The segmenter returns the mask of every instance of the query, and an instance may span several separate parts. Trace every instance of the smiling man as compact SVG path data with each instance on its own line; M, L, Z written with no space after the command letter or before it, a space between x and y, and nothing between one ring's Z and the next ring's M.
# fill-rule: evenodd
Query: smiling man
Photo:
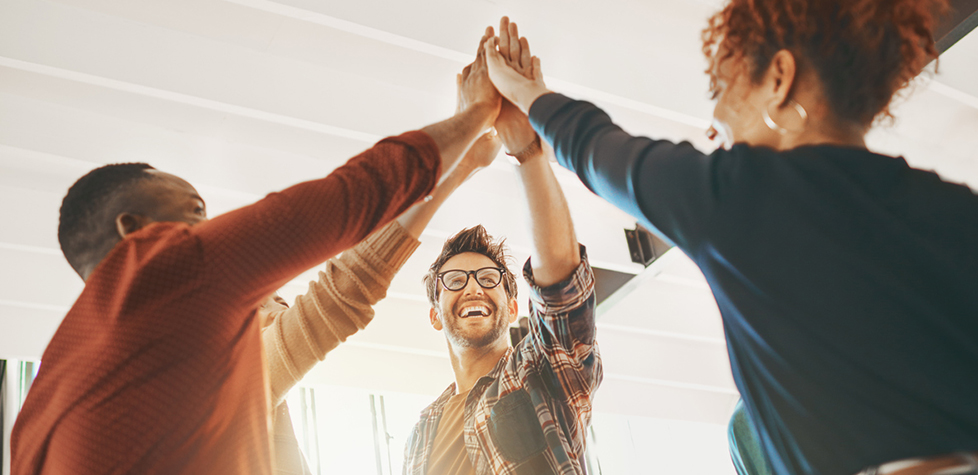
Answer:
M531 256L522 271L530 287L530 333L513 348L506 329L518 316L516 277L507 266L506 250L501 241L494 241L482 226L466 229L449 239L425 276L432 327L445 333L455 380L432 405L425 409L406 446L404 473L414 475L585 474L585 432L590 422L592 397L602 378L601 360L595 340L593 275L582 246L577 243L567 204L549 162L550 152L543 149L526 116L510 103L504 102L495 126L508 152L520 162L517 170L529 215L533 246ZM504 42L517 37L514 50L500 44L511 67L528 72L530 57L519 54L516 26L503 23L499 31Z
M593 278L583 247L576 242L559 188L537 189L527 195L536 195L536 203L530 203L536 249L522 270L532 292L530 300L530 333L514 348L510 343L508 326L516 320L518 308L516 280L506 263L509 259L503 241L495 241L481 225L461 231L447 241L425 277L429 301L431 326L445 334L455 380L432 405L425 409L406 447L404 474L584 474L585 431L590 422L592 396L602 377L601 363L595 340ZM526 190L533 182L545 188L556 187L546 156L541 152L520 167ZM561 199L550 203L546 197Z

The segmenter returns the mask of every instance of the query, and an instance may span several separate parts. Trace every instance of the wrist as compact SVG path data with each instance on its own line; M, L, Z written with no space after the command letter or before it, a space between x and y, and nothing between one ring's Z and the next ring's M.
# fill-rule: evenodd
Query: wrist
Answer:
M451 172L449 178L458 178L461 177L458 182L464 181L471 173L479 168L478 166L472 163L467 159L462 159Z
M537 135L528 122L519 127L510 127L502 124L497 120L495 126L507 154L513 154L524 149L537 139Z
M535 84L532 85L522 90L516 98L518 107L526 114L529 115L529 110L533 103L541 96L552 92L544 86Z
M470 120L476 121L481 126L480 131L485 129L492 125L498 113L499 108L498 103L494 104L491 102L474 102L467 106L463 112L463 114L469 116Z
M517 163L521 165L534 158L542 155L543 151L540 137L535 133L533 140L527 145L521 149L514 152L508 150L506 154L516 159Z

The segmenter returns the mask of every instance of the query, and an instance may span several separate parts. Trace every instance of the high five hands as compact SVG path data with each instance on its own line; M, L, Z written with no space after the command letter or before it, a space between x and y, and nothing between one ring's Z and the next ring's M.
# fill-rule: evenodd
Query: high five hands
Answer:
M486 107L489 114L489 118L493 120L497 117L501 102L501 97L489 79L486 62L484 45L491 42L493 37L491 28L487 28L485 35L481 38L476 58L474 62L466 66L461 73L457 76L458 94L457 113L464 112L474 107Z
M457 77L458 93L457 112L461 113L475 106L485 106L492 109L493 126L508 153L521 163L543 154L539 137L530 125L526 112L537 97L548 92L543 81L539 58L532 57L527 39L519 37L517 25L504 16L500 22L499 36L495 37L493 27L488 27L480 41L475 61L466 67ZM480 138L463 160L477 169L487 166L493 157L485 156L498 148L496 137L490 132Z
M526 115L508 99L503 99L499 115L494 126L499 133L506 147L508 154L516 158L519 163L523 163L541 152L539 137L532 128ZM520 42L516 23L510 23L508 18L504 16L500 23L499 36L492 45L488 47L487 51L498 52L508 66L520 74L529 77L532 64L528 46L525 39ZM491 27L486 30L491 32Z
M537 97L550 92L544 82L539 58L531 56L528 40L524 37L519 37L517 25L504 16L500 22L500 35L494 42L484 41L482 45L490 79L502 96L516 106L525 114ZM486 33L492 33L489 27Z
M500 104L506 101L501 98L489 79L485 59L485 52L483 45L493 39L493 33L490 26L486 31L479 44L475 61L463 69L462 73L457 75L457 103L456 114L462 113L468 108L480 103L489 103L494 110L493 116L496 123L500 114ZM497 135L495 130L491 129L479 137L469 148L460 163L458 171L468 176L483 168L488 167L498 154L501 147L500 139Z

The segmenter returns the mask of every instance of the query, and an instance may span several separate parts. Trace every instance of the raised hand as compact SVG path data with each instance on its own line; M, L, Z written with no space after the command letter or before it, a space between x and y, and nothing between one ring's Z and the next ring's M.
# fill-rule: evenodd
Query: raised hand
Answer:
M498 155L502 145L500 140L495 131L491 130L478 138L469 149L459 165L459 169L465 168L470 170L470 175L479 170L488 167Z
M464 68L457 78L458 82L458 112L464 112L475 106L486 105L493 120L498 114L502 98L489 79L484 45L491 42L493 35L492 27L488 27L480 42L475 61Z
M530 55L528 40L518 37L518 30L515 23L509 22L508 18L502 17L500 36L496 42L485 42L483 47L491 80L501 94L525 113L536 98L549 92L544 82L539 59ZM492 31L490 26L486 31Z
M529 79L533 79L532 70L532 58L530 51L528 39L519 37L517 23L511 22L507 16L503 16L500 21L499 35L496 41L496 45L501 56L505 59L507 64L515 70Z
M513 156L521 163L534 156L539 155L541 151L539 138L532 128L526 115L516 105L504 98L499 114L494 125L509 155ZM500 21L499 36L496 41L499 53L505 60L507 65L526 77L532 80L532 61L527 40L519 38L517 25L509 21L508 17L504 16Z

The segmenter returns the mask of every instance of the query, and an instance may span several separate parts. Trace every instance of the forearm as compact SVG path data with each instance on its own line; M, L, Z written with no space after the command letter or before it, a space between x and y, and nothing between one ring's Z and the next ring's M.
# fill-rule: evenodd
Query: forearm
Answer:
M531 125L545 141L551 144L560 164L578 175L582 182L592 191L619 206L623 205L623 199L628 190L628 181L636 163L644 149L651 141L643 138L640 144L633 141L634 137L626 133L612 122L608 115L592 104L569 100L560 94L551 94L542 97L535 102L530 114ZM631 214L638 216L642 213L636 208L637 215L626 209Z
M537 99L530 112L530 123L543 139L553 145L559 163L574 172L589 189L599 196L663 234L678 245L690 244L703 236L718 203L718 188L725 182L720 165L733 163L732 153L717 151L707 157L687 142L676 143L630 135L612 122L604 111L590 103L571 100L559 94L550 94Z
M580 263L580 254L569 209L562 191L550 166L548 153L541 149L536 155L525 160L518 168L521 186L525 199L524 201L530 221L530 225L533 242L531 265L537 285L545 287L564 280Z
M433 139L437 146L441 156L442 181L448 176L475 140L493 124L499 106L476 104L448 119L428 126L422 129Z
M273 194L254 204L225 214L190 229L198 236L210 282L219 287L223 295L238 302L257 302L295 276L359 242L379 227L392 220L433 189L439 175L439 160L436 145L425 133L415 132L382 141L322 179L303 183Z
M311 282L309 291L305 295L298 297L293 307L277 315L273 324L263 330L262 336L267 355L273 402L277 403L289 389L330 351L352 334L364 328L374 317L373 305L386 296L386 292L394 275L417 247L418 243L396 223L392 223L342 255L327 262L317 281Z
M512 98L506 97L513 101L524 113L528 113L534 102L540 97L553 92L541 85L534 83L530 83L525 87L513 91Z
M429 196L430 198L417 204L401 215L397 220L407 233L416 239L418 239L436 212L447 199L476 169L469 164L463 161L448 174Z

